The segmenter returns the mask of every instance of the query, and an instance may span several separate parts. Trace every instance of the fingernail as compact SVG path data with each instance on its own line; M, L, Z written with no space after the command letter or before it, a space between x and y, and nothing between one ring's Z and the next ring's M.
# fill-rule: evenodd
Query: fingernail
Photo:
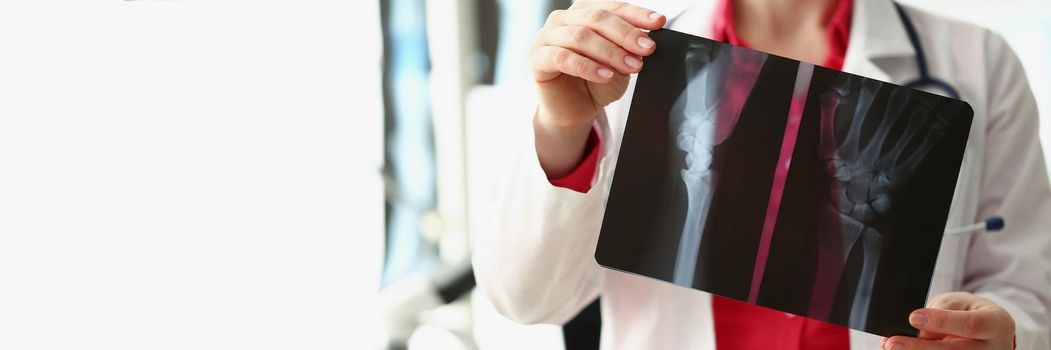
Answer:
M658 19L663 15L657 12L652 12L649 14L649 18L654 20Z
M642 36L644 37L640 37L637 41L638 45L644 49L647 49L651 47L655 44L653 40L647 37Z
M928 320L927 316L921 313L914 313L910 315L909 320L912 325L916 327L921 327L926 325L928 321Z
M635 57L631 56L625 56L624 59L625 64L633 68L637 68L641 67L642 63L643 62L639 59Z
M612 77L613 73L611 70L604 68L598 68L597 70L597 74L604 79Z

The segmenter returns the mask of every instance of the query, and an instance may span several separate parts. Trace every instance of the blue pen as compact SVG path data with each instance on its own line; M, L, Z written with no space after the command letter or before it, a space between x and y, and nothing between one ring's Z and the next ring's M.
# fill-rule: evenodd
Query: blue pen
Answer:
M998 216L994 216L987 219L983 222L976 223L971 225L945 230L945 235L955 235L969 233L977 231L994 232L1000 231L1005 227L1005 222L1003 218Z

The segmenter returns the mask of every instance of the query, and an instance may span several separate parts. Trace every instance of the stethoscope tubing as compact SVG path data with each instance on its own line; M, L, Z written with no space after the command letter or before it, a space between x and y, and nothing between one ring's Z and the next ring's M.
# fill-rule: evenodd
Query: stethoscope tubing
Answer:
M954 99L961 99L958 91L946 82L930 75L925 52L920 41L919 36L911 19L900 4L892 1L901 20L905 29L911 45L915 51L916 63L919 73L919 78L903 83L902 86L917 89L924 86L930 86L941 90Z

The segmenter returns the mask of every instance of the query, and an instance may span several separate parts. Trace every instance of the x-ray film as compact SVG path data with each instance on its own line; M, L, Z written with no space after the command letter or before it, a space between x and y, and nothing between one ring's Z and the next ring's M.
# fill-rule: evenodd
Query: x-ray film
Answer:
M638 76L595 256L603 266L883 336L918 334L907 322L909 313L925 304L974 113L965 102L756 51L667 30L650 32L658 47Z

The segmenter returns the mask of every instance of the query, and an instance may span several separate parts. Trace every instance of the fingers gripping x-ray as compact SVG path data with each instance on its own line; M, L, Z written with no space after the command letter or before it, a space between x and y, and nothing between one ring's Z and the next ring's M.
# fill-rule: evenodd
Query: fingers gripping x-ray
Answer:
M687 85L672 107L669 120L677 131L676 144L685 154L685 169L681 169L681 177L686 188L687 209L674 270L674 283L692 287L703 232L712 196L712 188L717 178L711 168L714 147L722 143L728 138L737 122L740 112L757 79L767 55L735 55L736 48L717 48L696 44L688 47L684 57Z
M916 99L915 92L908 89L883 89L884 83L844 75L839 78L831 90L821 96L821 123L820 156L833 180L827 194L827 200L821 213L823 225L819 237L818 269L812 295L810 312L812 317L827 318L832 309L828 300L835 297L849 253L859 244L862 251L862 267L851 304L849 326L861 329L865 327L878 265L882 255L883 238L876 227L894 204L891 200L891 192L912 175L916 168L943 136L947 122L933 115L935 107L929 99ZM887 99L884 110L873 109L873 101L880 97ZM907 114L903 112L908 104L918 105Z

